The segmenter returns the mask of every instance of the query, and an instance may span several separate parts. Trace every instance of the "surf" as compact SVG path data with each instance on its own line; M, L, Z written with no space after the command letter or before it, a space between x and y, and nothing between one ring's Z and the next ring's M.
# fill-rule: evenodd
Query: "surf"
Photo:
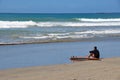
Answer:
M81 20L84 21L88 21L87 22L83 22L79 21L81 22L68 22L70 21L66 22L58 22L54 21L56 22L50 21L44 22L40 21L42 22L38 21L40 22L30 21L0 21L0 28L23 28L38 27L90 27L99 26L97 27L104 26L120 26L120 21L119 20L107 21L108 20L104 21L102 19L102 23L100 19L100 21L98 20ZM88 22L89 21L91 21L93 22Z

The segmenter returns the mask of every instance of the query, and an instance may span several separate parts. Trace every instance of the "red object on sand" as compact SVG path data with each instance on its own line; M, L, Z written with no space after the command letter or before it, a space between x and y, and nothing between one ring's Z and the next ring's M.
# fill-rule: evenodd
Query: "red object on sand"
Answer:
M74 57L74 56L69 59L71 60L81 61L92 60L101 60L98 58L91 58L79 57Z

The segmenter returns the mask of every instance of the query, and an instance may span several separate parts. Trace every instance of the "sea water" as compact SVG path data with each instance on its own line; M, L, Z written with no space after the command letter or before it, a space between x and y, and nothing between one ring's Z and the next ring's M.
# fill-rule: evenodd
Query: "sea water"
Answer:
M120 46L120 14L118 13L94 14L96 13L77 14L73 13L59 14L47 14L19 13L21 14L15 13L1 13L0 16L0 65L0 69L21 68L21 67L36 66L50 65L57 64L64 64L72 62L68 59L72 56L86 56L88 55L90 50L92 50L94 46L97 46L100 51L100 57L103 58L116 57L120 56L119 52L120 52L119 48ZM27 44L25 45L14 45L16 44ZM32 44L32 43L36 43L37 44ZM45 43L46 44L41 44L41 43Z
M79 13L71 13L51 14L42 14L36 13L38 14L32 13L1 13L0 16L0 44L18 44L35 43L54 42L58 42L79 41L92 40L108 38L120 38L120 14L118 13L108 13L104 14L86 13L87 14Z

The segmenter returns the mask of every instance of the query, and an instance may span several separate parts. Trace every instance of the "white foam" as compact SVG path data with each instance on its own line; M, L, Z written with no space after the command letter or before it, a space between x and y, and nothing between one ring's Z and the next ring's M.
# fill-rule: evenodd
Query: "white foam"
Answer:
M0 21L0 28L26 28L30 26L36 25L36 23L32 21Z
M21 36L20 38L34 39L39 39L40 40L45 39L45 40L49 39L53 40L62 39L67 39L65 38L69 39L73 38L71 39L77 39L81 38L79 39L85 38L89 38L93 37L97 35L98 37L102 35L103 36L109 35L120 34L120 30L97 30L99 31L93 30L88 30L90 31L76 32L72 32L72 34L70 33L56 33L52 34L54 33L50 34L47 34L47 37L46 35L42 35L38 36L39 35L33 36Z
M0 28L20 28L35 27L64 27L62 26L69 27L80 27L91 26L89 27L96 26L120 26L120 22L99 22L101 23L95 22L90 22L92 23L88 22L83 22L85 23L79 22L41 22L27 21L0 21Z
M120 22L120 18L114 18L102 19L103 18L94 19L90 18L92 19L88 18L77 18L75 19L81 21L94 22Z
M19 38L32 39L46 39L50 37L48 36L20 36Z
M72 27L76 27L89 26L120 26L120 22L113 22L99 23L91 23L85 22L87 23L75 22L40 22L35 24L37 25L35 26L44 27L57 27L55 26L60 27L60 26L63 27L61 26Z
M92 30L88 30L90 31L79 32L75 32L75 34L119 34L120 32L120 30L100 30L96 31Z

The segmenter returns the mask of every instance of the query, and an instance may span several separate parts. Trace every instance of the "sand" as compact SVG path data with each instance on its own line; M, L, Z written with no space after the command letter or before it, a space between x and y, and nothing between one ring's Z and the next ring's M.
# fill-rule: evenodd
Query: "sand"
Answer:
M67 64L58 65L44 66L33 67L21 68L12 69L4 70L0 70L0 80L120 80L120 58L106 58L108 59L103 59L100 61L78 61L73 63Z

